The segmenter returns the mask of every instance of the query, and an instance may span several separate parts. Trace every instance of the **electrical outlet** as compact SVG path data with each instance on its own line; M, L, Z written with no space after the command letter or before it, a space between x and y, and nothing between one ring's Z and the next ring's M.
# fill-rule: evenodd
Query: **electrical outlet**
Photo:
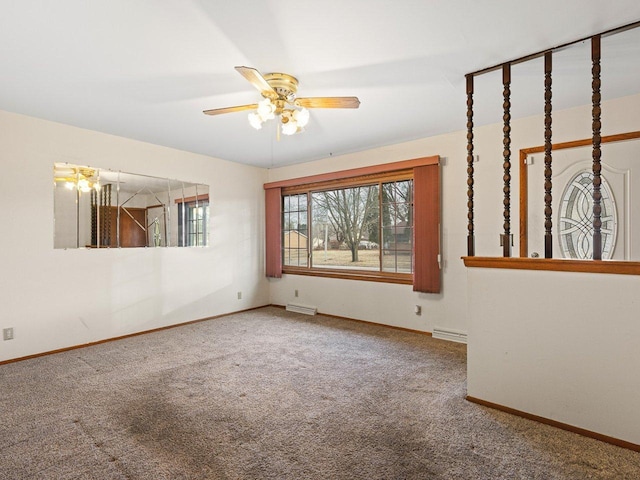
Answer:
M297 289L295 289L294 294L295 297L298 297L299 295L299 293Z
M239 291L237 293L237 298L238 300L242 299L242 293L243 292Z
M420 305L415 305L414 309L414 313L417 315L421 315L421 312L422 310Z
M4 341L11 340L15 337L14 336L13 328L4 328L3 331L3 337Z

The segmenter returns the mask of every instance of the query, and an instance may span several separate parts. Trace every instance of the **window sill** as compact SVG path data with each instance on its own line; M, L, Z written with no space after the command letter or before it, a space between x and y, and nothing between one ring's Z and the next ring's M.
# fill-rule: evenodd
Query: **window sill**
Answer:
M511 258L499 257L472 257L466 256L462 258L466 267L477 268L495 268L529 270L560 271L567 272L599 273L612 274L640 275L640 262L606 260L602 261L586 260L556 259L516 257Z
M329 278L368 281L400 284L413 285L413 274L386 273L363 271L356 271L336 269L312 269L289 267L283 267L283 274L303 275Z

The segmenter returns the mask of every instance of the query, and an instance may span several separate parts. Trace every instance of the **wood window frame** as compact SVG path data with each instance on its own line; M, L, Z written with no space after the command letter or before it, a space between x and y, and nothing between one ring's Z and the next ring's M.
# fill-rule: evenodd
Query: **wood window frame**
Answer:
M277 278L283 273L290 274L413 285L415 291L430 293L439 293L441 272L440 265L440 156L432 156L408 160L280 181L265 184L266 222L266 254L267 276ZM381 182L415 179L415 172L431 166L429 180L424 184L433 190L420 198L430 202L430 208L415 205L416 194L414 189L414 226L420 225L419 234L425 238L415 238L416 232L414 227L414 272L410 274L391 272L286 266L282 265L282 199L284 195L306 193L318 191L375 184ZM275 202L276 196L279 200L277 218L278 229L274 227L276 222Z

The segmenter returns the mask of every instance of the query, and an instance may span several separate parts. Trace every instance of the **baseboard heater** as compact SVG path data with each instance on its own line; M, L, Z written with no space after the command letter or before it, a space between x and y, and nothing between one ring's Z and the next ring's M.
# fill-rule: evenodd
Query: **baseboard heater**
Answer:
M466 344L467 342L467 333L461 331L443 328L441 327L434 327L432 334L433 338L441 339Z
M317 307L310 306L299 304L289 303L285 306L287 311L309 315L317 315Z

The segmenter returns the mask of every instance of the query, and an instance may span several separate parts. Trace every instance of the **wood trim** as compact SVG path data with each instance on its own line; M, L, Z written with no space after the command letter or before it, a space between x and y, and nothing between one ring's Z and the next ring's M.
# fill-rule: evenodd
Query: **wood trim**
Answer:
M393 171L384 173L358 176L329 181L318 182L310 184L305 184L282 188L282 194L286 195L291 194L299 194L309 192L313 192L358 186L374 185L386 182L409 180L413 178L414 169L405 169L407 170Z
M520 193L519 210L519 253L520 257L528 257L528 169L527 160L528 154L521 149L519 153L519 189Z
M467 237L467 255L471 256L475 255L474 216L474 143L473 105L474 81L473 75L466 75L467 106L467 193L468 223L467 228L468 232Z
M631 132L602 136L602 143L616 142L621 141L632 140L640 138L640 131L633 131ZM590 146L592 145L592 138L584 139L557 143L552 145L552 150L559 150L571 148ZM530 147L519 150L528 154L544 152L546 146L542 145L543 146Z
M594 439L620 447L638 452L640 452L640 445L613 437L588 430L568 424L529 413L484 400L467 395L466 400L473 403L497 410L544 424Z
M270 305L267 304L259 306L204 318L166 326L124 335L86 343L43 352L16 358L2 361L0 361L0 366L25 360L37 358L50 355L84 348L133 337L166 330L198 323L221 318L266 307Z
M511 201L510 197L511 193L511 111L511 87L511 66L508 62L502 66L503 88L503 168L503 192L504 196L503 203L504 209L503 214L504 224L503 222L504 233L502 238L503 254L504 257L511 257Z
M545 53L544 62L545 80L544 84L545 114L545 132L544 179L545 177L544 187L545 193L544 198L545 208L544 212L545 218L545 237L544 258L553 258L553 240L552 229L553 225L552 216L553 212L552 207L552 52Z
M283 266L283 273L286 274L300 275L331 278L389 283L413 285L413 274L402 274L389 272L387 273L376 271L353 271L353 270L309 268L304 267L300 268Z
M601 59L601 37L597 35L591 38L592 64L592 142L593 148L592 152L593 164L592 168L593 174L593 256L593 260L602 260L601 207L601 103L601 67L600 63Z
M511 269L530 270L551 271L574 272L631 275L640 275L640 262L604 260L599 261L589 260L553 259L518 257L507 258L501 257L462 257L466 267L477 268L488 268Z
M412 333L429 336L432 337L432 332L418 330L402 327L379 323L347 317L330 314L321 312L317 312L317 314L326 317L353 322L369 325L376 326ZM271 304L272 307L286 309L286 306L282 305L275 304Z
M340 180L347 178L386 173L394 171L410 169L420 166L439 164L440 158L437 154L436 156L424 157L391 163L374 165L370 166L320 174L266 183L264 185L264 189L276 188L278 187L282 188L296 186Z

